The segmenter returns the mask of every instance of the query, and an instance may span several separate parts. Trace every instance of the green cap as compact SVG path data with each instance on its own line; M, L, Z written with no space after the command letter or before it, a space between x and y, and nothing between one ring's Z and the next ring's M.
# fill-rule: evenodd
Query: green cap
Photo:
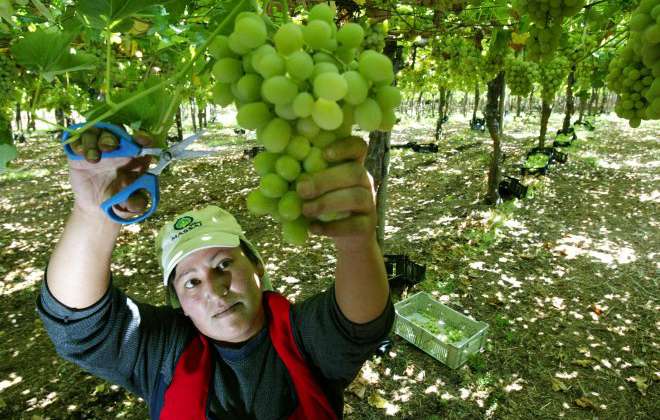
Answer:
M217 247L224 247L231 248L239 246L242 241L263 265L263 260L253 245L245 238L242 228L230 213L216 206L209 206L202 209L189 211L178 216L174 220L167 223L162 227L156 238L156 249L159 263L163 271L163 283L167 288L169 278L178 263L193 252L203 249ZM268 277L266 273L261 279L261 290L273 290Z

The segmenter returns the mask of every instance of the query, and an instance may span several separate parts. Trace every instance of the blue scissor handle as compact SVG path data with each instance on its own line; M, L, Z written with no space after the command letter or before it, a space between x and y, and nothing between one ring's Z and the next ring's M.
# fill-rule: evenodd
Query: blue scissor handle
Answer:
M159 202L160 197L159 193L158 180L156 175L147 172L132 183L107 200L101 203L101 208L111 220L121 224L128 224L137 223L142 221L149 217L155 212ZM113 209L113 206L124 202L135 192L142 189L147 190L151 198L151 207L143 214L135 218L125 219L116 214Z
M118 148L109 152L101 152L101 159L105 158L128 157L138 156L142 150L141 146L134 142L132 137L124 130L120 127L114 124L102 122L94 124L94 127L108 131L117 136L120 142ZM84 157L75 153L69 143L64 146L65 152L70 160L82 160ZM64 131L62 135L62 142L65 142L70 137L70 133L68 131ZM69 129L77 129L85 125L85 123L78 124L70 125Z

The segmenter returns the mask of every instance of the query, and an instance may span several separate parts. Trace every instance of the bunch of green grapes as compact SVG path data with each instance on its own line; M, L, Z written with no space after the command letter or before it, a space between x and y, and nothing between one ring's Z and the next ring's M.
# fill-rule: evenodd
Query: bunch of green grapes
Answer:
M531 24L529 30L530 36L526 44L525 49L530 60L539 61L552 56L559 46L562 30L561 25L555 25L547 27L542 27L535 24Z
M220 36L212 42L208 50L215 60L212 72L216 82L213 91L213 101L223 107L234 103L238 109L237 122L243 129L256 130L257 141L267 149L254 158L254 167L261 178L259 187L247 195L247 208L256 215L270 215L282 224L284 240L293 244L304 244L308 235L309 220L302 215L302 201L296 190L296 183L303 175L322 171L330 165L323 158L323 150L336 140L350 137L354 123L364 131L390 131L397 120L394 111L401 101L400 91L391 85L394 79L393 63L383 54L368 49L358 53L364 39L364 29L356 23L346 23L338 29L334 23L334 10L326 4L318 4L309 11L308 23L304 25L291 22L283 24L271 37L260 15L248 12L237 15L233 32L228 37ZM335 220L348 215L326 214L318 219L324 221Z
M364 31L364 39L362 43L362 48L365 50L372 50L378 52L382 52L385 46L385 41L386 31L382 23L374 23L372 24L367 24L363 27Z
M531 92L534 82L537 78L537 66L532 62L513 58L505 61L505 67L506 81L512 95L521 96L526 96Z
M566 79L569 69L569 63L564 57L555 57L554 59L544 62L539 65L539 82L542 88L541 95L543 100L551 103L554 99L556 94Z
M585 4L585 0L514 0L514 7L519 13L528 15L532 22L543 28L550 26L561 25L562 21L565 17L573 16L579 12Z
M638 127L642 119L660 119L660 0L642 0L637 9L633 12L630 22L630 36L626 45L619 54L610 62L609 71L606 81L609 89L619 94L615 110L620 117L628 119L631 127Z

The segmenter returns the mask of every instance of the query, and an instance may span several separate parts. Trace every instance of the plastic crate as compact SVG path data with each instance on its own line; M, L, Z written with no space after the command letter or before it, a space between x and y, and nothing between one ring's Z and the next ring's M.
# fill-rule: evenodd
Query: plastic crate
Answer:
M413 262L407 255L397 254L385 254L384 258L389 284L394 287L398 287L407 285L411 286L420 282L425 278L426 266Z
M394 305L396 313L394 331L412 344L442 363L453 369L458 368L467 361L470 355L480 352L485 344L488 324L470 318L433 299L427 292L420 292ZM449 340L448 335L452 329L462 331L462 337L457 341ZM437 326L436 331L429 331L430 324Z

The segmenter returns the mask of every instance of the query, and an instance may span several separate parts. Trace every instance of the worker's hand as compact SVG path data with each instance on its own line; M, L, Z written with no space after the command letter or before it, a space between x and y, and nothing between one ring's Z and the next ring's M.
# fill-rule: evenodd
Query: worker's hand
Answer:
M95 128L91 128L82 134L80 138L71 144L73 150L78 154L84 156L86 160L69 160L70 180L75 199L75 205L81 209L90 213L101 212L100 204L107 199L134 181L147 170L151 161L151 156L100 159L101 151L111 151L117 148L119 144L118 138L109 132ZM148 203L148 195L143 191L139 191L129 197L127 201L114 207L115 212L122 218L130 218L142 213L146 210ZM136 142L143 146L148 147L154 142L147 133L136 132L133 137Z
M324 150L324 158L330 163L336 165L315 173L303 175L297 185L297 192L304 199L303 214L308 217L317 218L322 215L337 213L347 213L348 217L336 220L323 222L317 220L310 225L312 233L332 237L338 245L360 245L364 241L374 239L377 222L375 195L372 178L364 166L368 146L362 138L353 136L335 142Z

